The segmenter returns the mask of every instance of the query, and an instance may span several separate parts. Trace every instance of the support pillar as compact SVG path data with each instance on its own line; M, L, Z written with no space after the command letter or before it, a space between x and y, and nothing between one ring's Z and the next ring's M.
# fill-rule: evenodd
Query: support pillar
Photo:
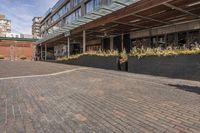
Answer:
M165 34L164 37L164 47L167 47L168 43L167 45L167 34Z
M167 34L165 34L164 37L164 43L167 44Z
M175 33L174 36L174 46L177 46L178 44L178 33Z
M160 37L156 36L156 47L160 46L159 45L159 38Z
M110 37L110 50L113 50L114 48L114 43L113 45L114 38L112 37Z
M43 49L41 44L41 52L40 57L41 55L41 60L43 60Z
M153 44L152 46L153 43L152 38L152 33L150 28L149 30L149 45L152 49L153 48Z
M123 51L124 47L124 34L122 34L121 37L121 51Z
M199 34L198 38L199 44L200 46L200 31L199 29Z
M104 38L101 38L101 50L104 50Z
M188 31L186 34L186 44L187 46L185 47L191 47L189 46L190 44L189 45L190 41L190 36Z
M86 51L86 33L84 29L83 34L83 53L87 52Z
M68 47L67 48L67 54L69 55L67 55L69 59L70 55L70 38L68 36L67 41L68 46L67 44Z
M45 62L47 59L47 46L45 44Z

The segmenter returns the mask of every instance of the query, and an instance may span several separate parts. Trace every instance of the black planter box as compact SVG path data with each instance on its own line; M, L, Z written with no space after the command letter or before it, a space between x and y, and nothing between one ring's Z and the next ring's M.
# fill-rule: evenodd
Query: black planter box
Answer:
M76 59L71 59L66 61L62 61L59 63L62 63L72 65L84 66L89 67L100 68L104 69L117 70L117 57L115 56L111 56L107 57L99 56L85 55L83 56L82 56Z
M200 55L181 55L177 56L173 56L159 57L154 56L148 57L144 57L140 59L139 59L136 57L129 57L128 62L128 71L133 73L144 74L159 76L163 76L166 77L183 79L200 81Z

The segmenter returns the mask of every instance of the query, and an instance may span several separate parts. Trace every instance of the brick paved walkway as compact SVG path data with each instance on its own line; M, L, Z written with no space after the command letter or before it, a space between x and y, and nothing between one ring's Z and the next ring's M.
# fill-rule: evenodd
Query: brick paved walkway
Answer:
M38 62L33 63L32 61L19 61L15 62L7 61L0 61L0 78L6 77L19 76L36 75L41 74L45 74L54 73L70 69L77 68L74 66L70 66L59 64L59 65L54 63L50 63Z
M200 133L200 82L178 80L150 76L140 75L88 68L88 69L78 70L72 72L46 77L34 77L28 78L0 80L0 133L16 133L64 133L144 133ZM35 74L35 68L41 68L36 72L48 73L57 72L57 67L63 70L77 68L72 66L66 66L55 64L37 62L39 63L29 62L29 68L21 74L23 75ZM6 66L9 62L1 62L0 67L1 77L7 77L6 71L14 66L15 70L22 66L26 66L27 62L14 63L7 68L2 66ZM20 76L20 71L13 71L14 76ZM54 65L54 69L50 68ZM11 72L9 75L13 76Z

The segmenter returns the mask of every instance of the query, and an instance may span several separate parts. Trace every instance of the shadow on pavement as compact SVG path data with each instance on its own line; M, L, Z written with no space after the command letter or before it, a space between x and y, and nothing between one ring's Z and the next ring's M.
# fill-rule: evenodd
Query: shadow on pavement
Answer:
M196 86L189 86L185 85L181 85L167 84L172 87L176 87L176 89L178 89L186 91L195 93L200 95L200 87Z

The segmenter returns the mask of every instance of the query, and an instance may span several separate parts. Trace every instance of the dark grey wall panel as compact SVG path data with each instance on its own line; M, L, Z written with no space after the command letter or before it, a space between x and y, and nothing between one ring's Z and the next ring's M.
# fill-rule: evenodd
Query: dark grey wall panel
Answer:
M179 56L158 57L144 57L140 59L139 59L135 57L129 57L129 61L128 59L129 65L129 72L141 74L145 74L152 75L168 77L173 78L178 78L182 79L195 80L200 81L200 55L181 55Z

